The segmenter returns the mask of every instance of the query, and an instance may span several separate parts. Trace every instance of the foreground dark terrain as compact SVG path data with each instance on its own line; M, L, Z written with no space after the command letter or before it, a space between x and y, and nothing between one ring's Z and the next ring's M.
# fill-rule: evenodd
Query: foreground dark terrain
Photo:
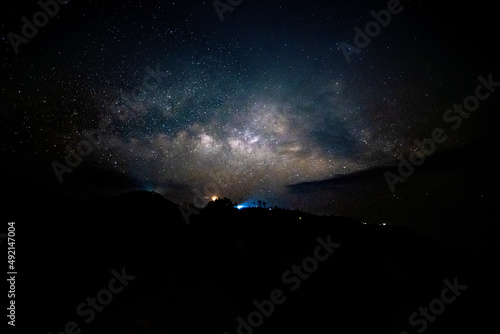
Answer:
M16 221L17 231L18 266L17 329L35 329L40 333L219 333L364 333L422 333L484 332L494 315L496 277L491 274L494 264L465 249L452 248L400 227L365 224L342 217L319 217L296 211L272 210L261 208L238 209L213 205L192 216L187 224L177 205L152 192L141 191L114 197L92 200L69 200L46 191L34 197L13 193L7 203L7 218ZM106 295L101 289L109 289L113 271L129 277L122 290L117 279L111 286L121 291ZM429 303L438 315L413 315L413 326L408 320L420 307L429 309ZM106 303L91 311L86 299L98 296ZM293 265L303 266L306 258L309 271L293 272ZM263 307L268 316L258 316L255 301ZM460 287L453 293L448 287L445 280ZM253 322L255 327L240 324L242 319ZM280 304L262 302L272 298ZM321 261L310 260L316 255Z

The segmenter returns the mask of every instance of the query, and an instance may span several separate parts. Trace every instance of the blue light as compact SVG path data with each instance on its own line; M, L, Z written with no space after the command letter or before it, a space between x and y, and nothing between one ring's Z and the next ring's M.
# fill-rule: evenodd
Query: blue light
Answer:
M241 204L236 206L236 207L238 210L246 208L249 208L253 206L249 204L251 203L248 201L247 201Z

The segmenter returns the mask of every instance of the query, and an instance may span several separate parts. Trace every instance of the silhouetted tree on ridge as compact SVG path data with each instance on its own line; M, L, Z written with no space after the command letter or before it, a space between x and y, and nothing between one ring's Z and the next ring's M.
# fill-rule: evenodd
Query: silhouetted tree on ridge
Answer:
M225 197L223 198L219 198L213 201L211 201L207 204L206 208L208 209L215 208L233 208L238 205L236 204L238 203L233 203L231 199Z

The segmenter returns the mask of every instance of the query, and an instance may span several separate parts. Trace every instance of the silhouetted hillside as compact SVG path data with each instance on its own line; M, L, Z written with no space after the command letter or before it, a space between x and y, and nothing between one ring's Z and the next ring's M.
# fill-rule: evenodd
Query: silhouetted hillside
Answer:
M67 200L51 195L52 207L41 211L31 209L40 198L26 198L23 204L26 210L17 218L20 272L25 273L19 279L24 295L39 303L27 304L26 312L42 333L60 333L68 321L74 320L85 333L152 333L165 332L188 333L238 333L238 317L246 318L257 309L251 302L267 300L273 290L279 289L286 299L252 332L259 333L293 332L320 333L327 331L334 333L398 333L404 330L414 334L420 326L411 326L408 321L410 315L440 296L446 279L451 282L455 280L468 287L426 328L425 333L453 333L460 329L478 332L493 315L493 309L478 307L491 297L494 287L489 264L465 250L455 249L399 227L366 224L344 217L320 217L298 211L252 208L244 209L207 207L186 223L177 205L152 192L140 191L107 198L88 200ZM88 324L75 312L78 305L107 287L113 269L119 272L122 268L135 278ZM293 272L283 276L288 270L319 253L325 261L308 262L313 269L305 280ZM315 253L320 241L337 245L330 255L325 247Z

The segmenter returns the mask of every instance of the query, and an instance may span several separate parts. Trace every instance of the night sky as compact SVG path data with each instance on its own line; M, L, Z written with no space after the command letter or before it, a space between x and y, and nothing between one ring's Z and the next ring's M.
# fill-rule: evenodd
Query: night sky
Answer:
M271 205L323 214L340 214L376 222L387 221L443 236L456 229L440 218L442 225L433 225L428 217L461 216L454 208L468 208L467 213L477 214L495 200L490 197L498 187L497 167L491 158L497 153L498 96L493 92L456 130L442 118L445 111L474 93L480 76L500 82L497 63L498 26L495 4L478 2L444 5L429 1L355 1L243 1L234 7L219 3L219 14L211 1L72 1L60 6L34 36L13 46L9 32L22 38L22 16L33 22L32 15L41 9L35 0L2 4L2 63L1 89L3 178L26 187L39 184L75 198L101 196L142 189L155 191L178 203L204 204L214 195L250 205L260 199ZM346 55L345 43L355 47L356 26L364 31L367 23L375 20L370 11L388 10L388 3L396 12L379 32L372 29L369 42ZM412 152L426 160L406 181L397 183L393 193L384 175L387 170L397 174L398 157L408 158ZM448 139L437 145L434 153L427 157L415 142L431 137L434 128L442 128Z

